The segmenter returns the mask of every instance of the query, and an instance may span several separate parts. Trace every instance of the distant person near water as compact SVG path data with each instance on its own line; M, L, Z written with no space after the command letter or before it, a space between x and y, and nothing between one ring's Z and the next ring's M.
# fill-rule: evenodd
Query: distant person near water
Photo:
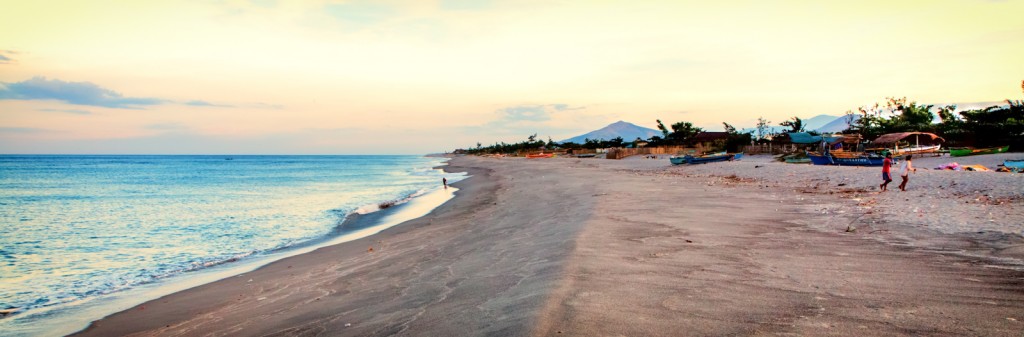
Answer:
M887 152L883 161L882 170L882 178L884 182L880 186L880 191L887 191L887 185L893 180L891 177L890 171L892 163L892 154Z
M443 185L446 190L448 188L447 183L447 182L446 178L442 178Z
M902 191L906 191L905 187L908 181L908 175L910 171L916 172L916 168L914 168L911 162L912 157L911 155L907 155L904 162L901 164L900 171L902 181L898 188Z

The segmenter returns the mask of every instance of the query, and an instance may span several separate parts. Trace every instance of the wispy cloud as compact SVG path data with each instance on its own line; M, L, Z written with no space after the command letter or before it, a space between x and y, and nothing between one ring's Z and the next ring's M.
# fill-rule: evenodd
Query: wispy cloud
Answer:
M574 110L581 110L586 108L581 106L571 106L567 104L557 103L555 104L526 104L506 107L496 110L498 118L482 125L474 126L464 126L456 129L458 133L470 136L479 136L485 143L489 141L519 141L525 139L526 135L537 134L542 138L565 135L577 132L576 128L569 128L551 125L554 115Z
M276 104L272 104L260 102L251 105L255 108L265 109L280 110L285 108L285 106L284 105Z
M580 107L571 107L566 104L549 104L545 105L521 105L503 108L497 111L501 115L500 122L513 122L518 121L541 122L550 120L553 113L569 110L583 109Z
M100 86L90 82L69 82L56 79L48 79L44 77L34 77L21 82L7 83L0 83L0 99L39 100L56 100L72 104L113 108L137 109L141 106L158 105L168 101L156 98L126 97L120 93Z
M12 56L18 54L18 52L11 50L0 50L0 64L9 64L16 63L16 60Z
M184 103L185 105L201 107L233 107L230 105L216 104L200 100L193 100Z
M84 110L76 109L56 109L49 108L45 109L38 109L38 111L49 112L69 113L72 114L87 115L92 114L92 112Z

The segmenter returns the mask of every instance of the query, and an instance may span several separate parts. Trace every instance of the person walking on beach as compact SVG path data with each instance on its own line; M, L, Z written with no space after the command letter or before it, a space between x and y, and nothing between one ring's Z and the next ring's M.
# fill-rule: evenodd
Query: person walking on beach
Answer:
M900 191L906 191L905 188L908 181L908 175L910 171L916 172L916 168L913 167L911 161L912 155L907 155L904 162L901 163L900 172L902 180L901 184L899 186Z
M448 188L447 183L446 177L445 179L443 176L442 180L444 188L446 189Z
M887 186L892 180L890 172L891 167L892 163L892 154L887 152L883 161L882 170L882 178L884 182L880 186L880 191L887 191Z

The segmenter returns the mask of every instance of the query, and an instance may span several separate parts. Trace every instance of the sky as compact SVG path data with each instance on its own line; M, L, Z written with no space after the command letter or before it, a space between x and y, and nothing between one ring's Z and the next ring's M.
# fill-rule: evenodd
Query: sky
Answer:
M656 118L668 124L684 120L709 130L721 130L724 121L740 128L753 126L761 116L776 124L793 116L835 115L894 96L928 104L983 107L1022 97L1024 74L1024 0L840 1L502 1L498 0L328 1L243 0L179 1L0 1L0 153L107 154L424 154L499 142L518 142L533 134L559 141L623 120L654 129Z

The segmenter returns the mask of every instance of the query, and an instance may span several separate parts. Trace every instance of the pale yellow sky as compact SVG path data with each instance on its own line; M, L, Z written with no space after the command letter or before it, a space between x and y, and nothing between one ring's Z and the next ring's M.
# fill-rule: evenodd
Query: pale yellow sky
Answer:
M517 142L534 133L560 141L620 120L654 128L654 120L691 122L709 129L720 129L722 121L741 127L751 126L760 115L776 123L792 116L841 115L847 110L898 95L929 104L992 102L1021 98L1020 82L1024 79L1024 1L959 0L826 2L814 1L278 1L0 1L0 153L427 153L498 141Z

